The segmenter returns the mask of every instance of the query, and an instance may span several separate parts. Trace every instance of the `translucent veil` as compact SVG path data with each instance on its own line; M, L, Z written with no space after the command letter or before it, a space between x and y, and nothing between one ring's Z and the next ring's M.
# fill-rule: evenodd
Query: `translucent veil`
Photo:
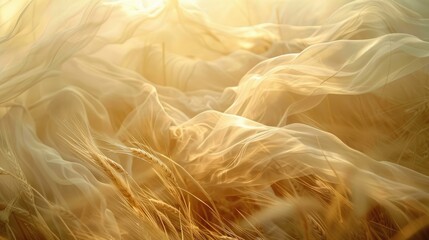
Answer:
M0 2L0 239L409 239L423 239L429 235L429 7L425 0L360 0L356 1L242 0L97 1L93 0L15 0Z

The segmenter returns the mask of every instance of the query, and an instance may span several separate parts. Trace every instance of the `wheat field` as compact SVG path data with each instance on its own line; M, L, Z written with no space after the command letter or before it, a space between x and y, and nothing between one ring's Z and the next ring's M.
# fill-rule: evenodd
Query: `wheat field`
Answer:
M0 239L101 239L182 239L186 240L321 239L429 239L429 1L423 0L73 0L0 0Z

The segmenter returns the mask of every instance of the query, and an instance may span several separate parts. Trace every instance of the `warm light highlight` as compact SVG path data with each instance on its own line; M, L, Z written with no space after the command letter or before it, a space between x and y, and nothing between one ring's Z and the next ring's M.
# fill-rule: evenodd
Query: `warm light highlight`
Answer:
M429 86L429 5L423 0L325 0L157 0L14 0L0 2L0 239L266 239L429 239Z

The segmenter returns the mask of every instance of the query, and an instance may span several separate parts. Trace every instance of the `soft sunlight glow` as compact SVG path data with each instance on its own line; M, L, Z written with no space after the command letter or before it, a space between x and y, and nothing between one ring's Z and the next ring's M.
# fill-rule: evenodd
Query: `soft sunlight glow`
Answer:
M110 0L109 2L115 3L119 3L131 10L138 11L148 11L154 9L159 8L165 5L165 0Z
M162 7L166 4L167 1L176 1L183 5L184 6L192 6L197 4L198 0L107 0L110 2L114 2L119 3L131 9L141 11L146 11Z
M122 239L160 240L201 239L269 240L292 239L336 240L341 239L429 239L429 30L429 5L426 0L57 0L0 0L0 240L41 239L89 240Z

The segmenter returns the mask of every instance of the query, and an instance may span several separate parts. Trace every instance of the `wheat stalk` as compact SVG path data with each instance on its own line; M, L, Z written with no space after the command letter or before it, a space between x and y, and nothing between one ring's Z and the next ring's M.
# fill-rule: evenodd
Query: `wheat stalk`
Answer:
M176 181L176 179L172 171L168 168L166 164L162 162L159 158L155 157L154 155L147 152L141 149L134 148L130 148L131 152L136 156L140 158L144 159L152 165L156 166L160 169L161 169L164 176L168 178L170 181L175 183Z
M140 215L144 215L142 212L142 208L138 201L136 199L133 193L129 187L123 180L123 179L117 176L112 170L112 169L111 165L102 160L107 158L100 158L98 154L92 153L91 152L91 157L97 165L101 167L101 168L116 187L135 211Z

